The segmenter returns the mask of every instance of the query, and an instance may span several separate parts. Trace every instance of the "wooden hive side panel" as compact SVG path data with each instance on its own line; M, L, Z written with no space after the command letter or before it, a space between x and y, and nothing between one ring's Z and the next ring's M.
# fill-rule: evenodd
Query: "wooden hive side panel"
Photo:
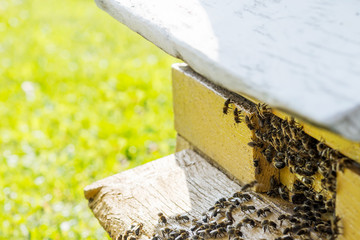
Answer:
M251 141L252 133L244 123L235 124L233 112L235 106L231 105L227 115L222 112L226 98L218 93L215 92L190 76L179 70L173 69L173 91L175 124L175 128L179 134L216 162L228 172L242 182L249 182L255 180L253 162L253 149L246 144ZM247 111L240 106L236 106L245 113Z

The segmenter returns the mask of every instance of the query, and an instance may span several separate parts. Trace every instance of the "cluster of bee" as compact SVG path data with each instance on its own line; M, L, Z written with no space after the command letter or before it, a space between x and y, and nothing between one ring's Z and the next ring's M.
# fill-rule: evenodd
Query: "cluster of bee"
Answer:
M273 213L269 207L257 208L253 202L253 195L248 191L258 183L254 181L243 186L240 191L236 192L230 197L227 198L223 197L216 201L214 205L201 215L200 219L194 218L190 220L190 217L186 215L178 215L171 218L184 226L183 228L179 227L173 227L172 228L168 217L167 219L163 213L158 214L159 219L158 220L159 225L162 226L157 233L153 234L151 240L185 240L189 239L194 240L202 240L212 238L222 238L226 237L230 240L238 240L247 239L245 228L249 228L253 229L257 228L261 228L264 234L279 234L281 232L277 223L269 218ZM296 239L289 235L282 239L291 240Z
M234 120L237 123L244 121L248 128L254 132L254 138L247 144L261 154L263 159L280 172L281 169L288 168L291 173L296 175L298 179L290 189L279 182L275 176L272 176L270 180L270 189L266 194L271 197L278 197L291 202L297 205L293 210L295 214L281 216L280 221L289 221L292 225L284 230L284 234L294 234L310 238L311 232L317 233L323 239L335 239L340 233L338 225L339 219L335 214L336 180L336 176L338 171L343 169L344 163L350 160L337 151L329 147L306 134L301 126L293 118L289 119L282 119L274 115L269 107L264 104L257 104L255 109L252 114L247 115L240 120ZM254 159L254 164L256 175L261 173L261 159ZM315 191L313 187L317 179L321 179L322 194ZM227 99L223 108L223 113L226 114L233 100ZM237 115L240 110L236 110Z

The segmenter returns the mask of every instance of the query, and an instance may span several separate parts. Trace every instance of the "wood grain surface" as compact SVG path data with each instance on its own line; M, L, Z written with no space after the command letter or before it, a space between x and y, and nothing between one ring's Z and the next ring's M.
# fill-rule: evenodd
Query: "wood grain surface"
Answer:
M186 214L192 218L201 218L201 215L219 199L223 197L230 197L234 193L240 190L241 186L237 184L221 172L192 150L185 150L175 154L146 164L96 182L86 187L84 191L86 197L89 201L89 206L100 223L113 239L117 239L119 235L124 233L133 224L144 223L142 239L147 239L164 227L158 221L158 213L162 211L169 221L168 227L190 229L190 223L184 224L175 221L174 217L178 214ZM273 212L267 219L275 221L282 211L276 205L254 193L248 192L252 197L250 204L254 205L257 209L270 206ZM265 233L261 227L254 228L243 228L242 230L247 239L273 239L279 233L280 229ZM246 217L256 218L256 214L244 213L240 211L236 211L233 216L237 222Z

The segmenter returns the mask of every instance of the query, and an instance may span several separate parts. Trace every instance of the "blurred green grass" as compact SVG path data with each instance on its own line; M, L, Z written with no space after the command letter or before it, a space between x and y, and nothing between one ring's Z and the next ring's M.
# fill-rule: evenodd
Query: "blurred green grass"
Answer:
M92 0L44 0L0 0L0 171L0 239L106 239L107 235L92 215L83 196L83 188L93 182L121 171L169 154L174 151L175 137L173 122L171 96L170 65L176 61L139 36L124 27L98 8Z

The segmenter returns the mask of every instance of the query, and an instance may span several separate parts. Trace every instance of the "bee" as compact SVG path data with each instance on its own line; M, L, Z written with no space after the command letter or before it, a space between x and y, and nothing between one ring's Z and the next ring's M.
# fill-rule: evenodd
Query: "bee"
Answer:
M270 226L273 230L276 229L277 229L277 224L273 221L269 220L269 228Z
M255 211L256 211L256 210L255 206L249 206L243 205L240 207L243 212L247 212L251 213Z
M257 212L257 216L260 217L260 216L265 217L269 214L268 213L270 214L271 212L270 208L266 207L268 208L259 209Z
M161 234L162 232L163 237L168 236L169 236L169 235L171 231L171 229L167 227L161 229Z
M282 160L278 158L275 158L275 161L273 163L274 167L280 170L281 169L283 169L286 165L286 163Z
M246 191L251 188L255 186L257 183L257 181L255 180L249 183L244 185L241 189L241 191Z
M239 237L243 237L243 233L238 229L232 226L228 226L226 230L229 236L229 239L234 236Z
M190 220L188 216L184 215L176 215L175 218L176 221L181 222L189 222Z
M141 223L134 227L134 230L133 230L136 236L142 235L141 234L141 232L143 227L143 223Z
M204 240L204 238L198 235L194 235L189 239L194 240Z
M158 222L164 225L168 224L167 223L167 220L163 213L159 212L161 213L158 213L159 218Z
M271 112L271 109L265 104L258 103L256 106L256 108L258 115L262 118L266 118L266 116L265 115Z
M319 142L316 146L317 150L320 154L321 156L322 154L321 153L326 149L327 149L327 147L324 142Z
M210 233L212 230L208 228L206 229L205 229L198 231L198 235L202 237L209 236L210 236Z
M308 229L302 228L304 229L301 229L297 232L295 233L300 236L305 235L310 235L310 230Z
M232 102L232 101L229 97L225 102L223 108L223 114L227 114L230 107L230 105Z
M230 222L234 222L235 221L233 217L232 212L235 207L233 205L229 210L225 212L225 215L228 221Z
M280 222L280 226L282 226L283 221L286 220L290 219L291 216L290 215L282 214L278 217L278 219Z
M242 226L247 225L248 225L253 228L257 226L257 223L255 222L256 221L248 217L245 217L242 221Z
M254 159L253 161L253 165L254 167L258 167L259 165L259 159Z
M273 158L274 153L274 149L270 144L264 151L263 149L263 154L265 157L268 163L271 163Z
M293 240L295 239L291 236L282 236L284 237L279 237L274 240Z
M122 240L123 239L123 235L120 234L116 239L118 240Z
M220 228L210 231L210 236L215 237L213 238L221 237L225 234L223 233L226 233L226 229L224 228Z
M276 130L280 130L281 126L280 119L278 117L272 116L270 122L274 129L275 128Z
M248 146L255 148L262 148L264 147L264 143L260 141L257 139L252 138L252 142L250 142L249 141Z
M250 130L254 130L255 129L255 125L252 123L253 115L249 118L249 117L247 114L244 119L245 119L245 122L247 126Z
M313 181L314 179L310 177L302 177L302 182L306 184L307 185L312 185L313 183Z
M151 240L161 240L161 237L159 235L155 234L153 234Z
M176 240L184 240L188 238L189 234L188 232L183 232L179 234L175 239Z
M210 218L209 217L206 213L203 213L202 217L202 221L205 223L207 223ZM214 209L210 210L209 208L209 211L212 211Z
M236 107L234 110L234 121L237 123L241 123L242 121L243 114L242 116L242 113L241 115L242 111L237 109Z
M244 202L248 202L252 200L250 199L252 199L250 195L245 193L246 194L241 194L240 199Z
M262 227L264 232L265 233L268 228L269 224L269 220L263 220L261 224Z
M306 199L305 195L302 193L296 193L292 195L291 198L291 202L295 204L302 204Z
M289 199L289 193L286 186L280 186L278 189L279 194L282 199L288 201Z

